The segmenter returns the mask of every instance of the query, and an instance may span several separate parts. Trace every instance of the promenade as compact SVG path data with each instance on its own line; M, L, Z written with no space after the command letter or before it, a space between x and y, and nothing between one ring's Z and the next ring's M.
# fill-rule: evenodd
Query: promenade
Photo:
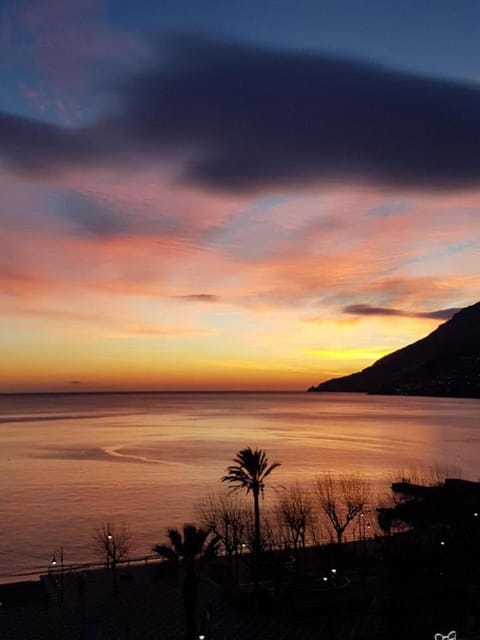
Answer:
M410 640L433 638L433 631L446 632L454 628L460 629L456 640L480 640L473 630L478 628L473 619L458 614L458 592L452 591L454 600L450 599L449 588L426 591L420 584L412 583L409 589L389 593L381 565L372 564L368 574L352 566L348 570L348 588L322 588L322 581L312 563L319 550L311 549L307 564L313 566L311 575L300 572L284 579L278 590L274 579L261 585L263 596L255 607L248 593L252 586L247 584L249 572L246 562L240 569L240 586L222 584L204 576L212 570L211 565L199 566L199 592L197 612L197 636L204 635L207 640L403 640L407 629ZM185 631L182 595L183 572L176 573L165 561L118 568L118 592L114 594L114 584L111 571L104 569L63 573L63 584L58 573L42 577L42 582L7 585L0 585L0 640L183 640ZM464 610L477 611L480 595L470 589L464 589L472 604ZM226 565L218 562L217 571Z
M49 598L39 586L26 583L23 587L25 599L21 601L22 586L17 587L16 602L4 602L0 610L0 640L183 640L184 632L181 577L165 572L159 577L160 562L141 566L135 566L118 572L118 593L114 595L111 571L101 570L65 574L63 584L63 605L60 601L60 594L49 588ZM205 634L208 640L314 640L333 638L332 620L319 618L301 621L278 611L274 614L233 606L225 596L223 588L209 579L202 578L199 584L199 596L197 612L198 634ZM349 637L345 633L353 621L339 618L336 622L335 637ZM369 637L358 628L358 638Z

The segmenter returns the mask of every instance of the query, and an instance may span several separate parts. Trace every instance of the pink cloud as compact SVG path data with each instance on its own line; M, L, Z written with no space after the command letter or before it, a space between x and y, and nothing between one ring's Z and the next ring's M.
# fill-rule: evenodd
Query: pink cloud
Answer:
M239 212L249 199L227 194L211 194L193 186L175 184L174 167L164 167L140 165L137 170L127 169L96 169L81 171L70 171L64 174L59 182L52 179L52 183L89 197L100 199L120 212L138 219L140 230L142 222L154 221L164 217L176 222L180 233L192 233L220 223L229 216Z
M182 304L181 297L215 295L218 305L235 306L253 311L276 309L296 311L299 318L317 317L319 311L337 317L346 304L367 303L376 306L394 305L405 310L424 311L450 306L461 306L477 299L480 278L471 261L479 249L480 217L475 215L476 194L412 197L412 207L398 215L374 216L368 213L391 196L383 191L335 189L288 200L266 212L255 213L261 223L265 250L252 258L248 250L258 230L254 219L248 218L240 246L234 246L238 239L211 240L207 232L213 227L227 230L230 224L242 224L243 217L252 203L246 198L214 196L193 188L180 188L166 176L156 181L154 170L140 170L134 174L106 170L86 173L73 172L44 184L42 188L57 187L100 200L131 224L125 232L93 238L73 232L67 220L44 217L31 218L29 212L35 205L35 187L15 197L8 193L0 208L7 222L2 239L4 266L1 277L10 292L27 299L33 296L51 301L65 300L68 291L82 292L84 304L88 304L88 297L122 300L121 307L129 304L125 300L146 297ZM167 215L175 225L166 232L151 225ZM450 246L474 241L474 245L450 256ZM286 234L275 234L280 226Z
M251 287L251 294L246 293L246 303L259 304L329 304L336 299L368 295L373 304L386 298L404 304L428 308L430 299L436 306L450 305L451 297L456 304L475 300L479 279L468 260L462 256L479 251L480 217L472 214L476 199L475 194L424 198L402 215L380 218L366 215L366 206L370 208L376 199L385 199L385 193L360 195L352 206L350 194L344 199L341 191L329 205L320 210L318 219L312 218L281 246L277 247L275 255L254 260L250 259L243 265L244 283L261 280L262 286ZM459 256L450 254L452 245L476 239L478 243L471 249L462 249ZM438 270L441 262L441 274L429 273L424 264L431 263ZM326 226L320 223L329 216L338 223ZM300 220L307 219L297 208Z

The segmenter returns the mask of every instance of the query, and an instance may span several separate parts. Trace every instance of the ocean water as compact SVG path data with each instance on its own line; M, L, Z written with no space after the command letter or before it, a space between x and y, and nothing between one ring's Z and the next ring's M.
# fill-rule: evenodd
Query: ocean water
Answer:
M142 394L0 396L0 579L25 571L46 569L54 551L63 546L66 563L96 560L93 532L105 522L128 523L132 537L131 556L149 554L153 544L163 541L166 528L197 520L197 503L212 490L222 490L220 478L237 451L247 446L265 448L270 460L281 460L282 466L273 473L266 494L266 504L275 497L275 490L296 480L307 485L322 471L360 474L373 481L380 491L411 468L449 467L453 474L472 479L480 478L480 400L368 396L360 394L258 393L162 393Z

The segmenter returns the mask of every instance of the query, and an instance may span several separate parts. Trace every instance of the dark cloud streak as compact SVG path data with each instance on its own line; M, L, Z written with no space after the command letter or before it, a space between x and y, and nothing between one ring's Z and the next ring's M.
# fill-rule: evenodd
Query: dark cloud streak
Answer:
M64 167L138 161L138 157L174 158L183 165L183 179L211 189L241 191L279 185L299 185L330 180L366 181L403 188L450 188L476 186L480 181L480 90L477 86L402 73L371 64L305 53L286 52L192 37L164 38L148 68L125 79L113 109L92 126L79 130L57 126L0 112L0 158L16 169L34 171L56 171Z
M450 308L432 311L430 312L417 312L405 311L400 309L387 307L377 307L359 303L347 306L343 308L343 313L361 316L384 316L407 317L444 320L448 320L456 313L462 309L459 308Z
M202 293L198 294L189 294L181 296L176 296L176 298L190 302L200 302L215 303L220 301L220 297L213 294L209 294Z
M89 131L69 129L45 122L0 112L0 156L9 166L20 171L47 172L56 171L61 165L80 164L88 164L92 154L98 151Z

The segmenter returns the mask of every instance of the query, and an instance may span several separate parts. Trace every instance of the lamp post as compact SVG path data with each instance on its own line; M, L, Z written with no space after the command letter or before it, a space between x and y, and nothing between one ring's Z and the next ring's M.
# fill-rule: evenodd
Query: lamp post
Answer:
M117 562L119 558L118 553L118 538L116 539L113 529L112 530L109 523L107 523L106 536L105 542L106 544L107 568L112 570L113 582L113 591L115 595L118 591L117 576L116 568Z
M56 554L59 553L60 555L60 604L63 604L64 600L64 551L62 545L59 550L55 550L51 562L51 569L52 575L55 571L57 566L57 561Z
M247 545L243 542L235 544L235 582L238 583L239 581L239 563L240 557L242 553L245 549Z
M107 523L106 540L106 565L107 571L110 567L110 560L111 554L110 545L113 539L113 535L112 535L110 527L110 523Z
M359 551L359 556L363 550L363 555L365 558L365 537L366 519L365 514L362 510L359 514L359 538L361 545Z

